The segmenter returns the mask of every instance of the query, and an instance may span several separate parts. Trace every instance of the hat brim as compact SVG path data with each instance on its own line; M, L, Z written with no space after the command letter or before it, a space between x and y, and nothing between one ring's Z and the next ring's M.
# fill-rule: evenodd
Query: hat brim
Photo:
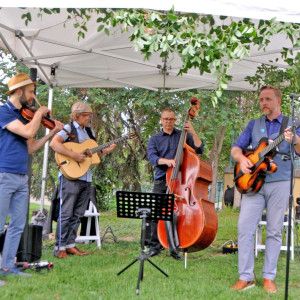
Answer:
M72 111L72 113L86 113L93 114L93 112L91 111L79 111L75 110L77 111Z
M31 82L33 83L26 84L22 86L20 86L12 90L10 90L4 94L9 95L18 89L31 84L36 84L39 82Z

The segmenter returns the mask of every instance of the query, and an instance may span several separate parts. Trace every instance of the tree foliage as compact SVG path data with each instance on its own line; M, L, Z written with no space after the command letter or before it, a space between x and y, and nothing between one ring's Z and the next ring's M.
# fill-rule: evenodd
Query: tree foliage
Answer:
M291 109L288 95L291 91L298 92L300 81L299 54L295 55L292 48L299 47L299 24L276 22L276 20L254 22L249 19L238 20L224 16L214 17L210 15L184 14L176 13L173 8L168 12L162 12L139 9L67 9L67 17L78 31L78 39L85 38L90 20L97 17L98 31L104 31L108 36L112 27L120 26L125 31L130 30L130 39L134 44L136 50L144 54L145 59L149 59L154 52L158 52L161 57L167 57L174 52L181 56L182 64L179 74L187 73L190 68L197 68L200 74L212 72L217 80L216 90L212 91L191 90L172 94L167 94L134 88L114 89L80 89L70 88L54 90L53 117L67 123L71 105L78 100L85 101L91 105L94 112L91 124L96 134L97 141L102 144L134 130L138 133L138 139L119 145L116 150L103 158L99 166L94 168L94 183L97 187L98 197L104 206L110 205L108 196L116 189L131 190L150 190L154 169L148 162L146 149L149 138L160 129L159 122L160 111L166 107L172 107L178 114L177 127L181 128L185 114L190 105L189 100L192 95L201 100L201 113L192 121L196 130L205 143L205 152L204 157L212 163L214 173L213 192L215 182L222 177L222 169L229 164L231 145L249 120L258 116L258 92L226 92L227 86L231 79L229 72L233 62L249 55L251 48L255 47L262 51L266 50L274 35L281 34L291 41L292 49L282 48L282 57L289 67L286 71L270 64L259 67L255 76L246 79L257 89L266 84L271 84L280 87L284 93L282 112L289 113ZM38 198L40 193L42 151L34 155L33 166L33 192ZM50 150L49 157L47 194L55 185L58 171L54 159L54 153ZM15 71L15 67L3 62L1 66L5 73L0 79L2 82ZM46 104L48 88L41 83L38 87L38 97ZM40 8L38 12L38 18L45 14L58 14L62 10ZM27 25L34 16L24 9L23 19ZM39 136L44 135L44 129L40 128ZM1 92L5 90L1 85Z
M229 74L233 61L237 61L250 54L250 49L254 47L261 51L267 50L273 36L277 34L283 35L291 42L292 48L283 48L281 54L283 59L289 66L287 72L290 76L291 86L295 91L299 91L300 63L299 65L300 54L294 55L293 50L300 46L300 25L286 22L278 22L274 19L255 22L247 18L238 20L225 16L216 16L191 13L187 14L177 13L172 7L169 12L163 12L141 9L79 9L71 8L67 9L67 19L74 20L74 27L78 29L78 38L84 38L88 28L88 22L97 16L98 31L104 30L108 36L112 27L121 26L123 31L131 30L130 39L134 44L136 50L144 54L145 59L149 59L154 52L159 52L161 57L168 57L170 53L175 52L181 57L182 65L179 74L185 73L192 68L198 69L200 74L212 72L217 81L216 88L211 98L215 104L226 89L232 78ZM50 9L40 8L38 15L47 14L57 14L61 12L60 8ZM33 18L29 12L25 12L22 17L27 25Z

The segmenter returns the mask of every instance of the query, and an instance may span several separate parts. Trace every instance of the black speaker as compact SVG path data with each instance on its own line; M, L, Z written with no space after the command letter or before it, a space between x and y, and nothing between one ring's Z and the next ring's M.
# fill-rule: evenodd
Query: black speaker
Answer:
M30 225L26 225L23 233L21 237L19 247L17 253L17 262L27 262L29 263L34 262L40 260L40 259L42 255L42 235L43 227L39 225L28 224Z
M0 252L1 254L3 249L4 243L6 232L6 225L3 232L0 236Z
M296 207L296 214L295 219L299 219L300 221L300 205L299 205L297 206Z

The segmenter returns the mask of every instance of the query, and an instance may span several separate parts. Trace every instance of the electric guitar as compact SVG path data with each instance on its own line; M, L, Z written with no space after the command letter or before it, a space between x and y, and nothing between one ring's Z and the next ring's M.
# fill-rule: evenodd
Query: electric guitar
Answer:
M56 152L55 155L55 160L63 175L70 180L75 180L79 178L85 174L92 165L100 164L100 159L97 153L98 152L108 147L113 144L117 144L126 140L136 138L137 136L135 132L129 134L125 136L114 140L105 144L99 146L93 139L89 139L83 142L84 143L67 142L63 144L65 147L74 152L80 152L86 155L86 159L82 162L78 162L72 158L68 156L60 154Z
M243 154L253 163L252 172L249 174L245 174L241 171L240 167L240 163L236 163L234 171L234 181L237 189L240 193L245 194L251 192L258 192L264 183L266 175L270 173L276 172L277 166L273 159L278 152L276 148L280 143L284 141L284 134L281 134L273 141L265 137L261 138L256 149L244 149ZM300 127L299 124L296 129Z

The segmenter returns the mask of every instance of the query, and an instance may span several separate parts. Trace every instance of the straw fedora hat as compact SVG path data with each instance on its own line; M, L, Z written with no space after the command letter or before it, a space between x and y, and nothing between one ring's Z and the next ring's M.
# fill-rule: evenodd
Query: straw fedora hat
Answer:
M9 89L9 91L5 93L8 95L9 95L14 91L18 89L27 85L34 84L38 83L37 82L33 82L30 78L26 73L22 73L16 75L9 80L7 84Z

